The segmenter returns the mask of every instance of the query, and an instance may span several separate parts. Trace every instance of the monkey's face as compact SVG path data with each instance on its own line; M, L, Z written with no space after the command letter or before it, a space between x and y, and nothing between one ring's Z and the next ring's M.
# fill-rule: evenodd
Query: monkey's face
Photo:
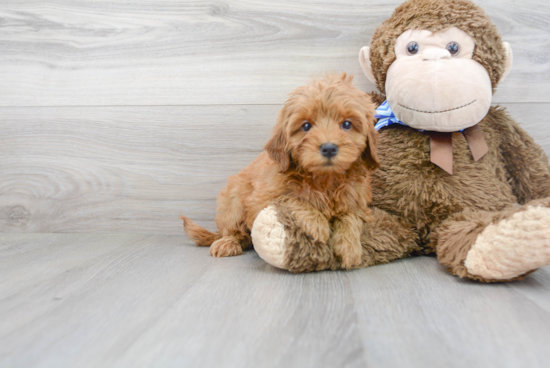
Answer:
M397 38L395 49L396 59L389 68L386 81L386 94L388 102L398 119L410 126L419 129L446 132L461 130L473 126L482 120L489 110L492 97L492 87L489 75L483 66L472 58L475 42L473 38L460 29L454 27L443 31L434 33L426 30L408 30Z

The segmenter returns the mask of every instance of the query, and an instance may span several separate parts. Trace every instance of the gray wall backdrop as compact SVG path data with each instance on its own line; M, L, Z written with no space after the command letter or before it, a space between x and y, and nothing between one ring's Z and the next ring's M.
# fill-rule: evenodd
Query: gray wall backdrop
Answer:
M23 1L3 0L0 5L0 232L182 233L179 214L185 214L212 229L215 212L215 197L229 175L236 173L260 152L287 93L323 71L344 71L356 75L356 84L367 92L374 88L362 74L357 59L358 50L369 42L374 30L402 1L373 0L289 1L188 1L178 0L120 1L63 0L53 1ZM493 99L506 107L550 154L550 2L546 0L479 0L514 50L514 68Z

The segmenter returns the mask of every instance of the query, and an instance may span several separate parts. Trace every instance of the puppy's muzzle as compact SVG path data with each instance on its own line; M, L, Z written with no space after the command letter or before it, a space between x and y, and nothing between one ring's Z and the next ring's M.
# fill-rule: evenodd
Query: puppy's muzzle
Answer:
M330 159L331 158L335 156L338 152L338 146L332 143L325 143L320 146L320 148L321 154L325 157Z

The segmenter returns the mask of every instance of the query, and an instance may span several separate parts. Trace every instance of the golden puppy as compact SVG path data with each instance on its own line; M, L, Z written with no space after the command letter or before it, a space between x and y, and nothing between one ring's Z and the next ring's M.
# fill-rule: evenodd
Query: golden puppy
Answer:
M239 255L251 244L250 232L254 221L259 212L275 200L284 201L303 230L317 241L326 242L331 236L335 254L348 269L357 266L361 260L360 235L364 221L369 221L370 211L367 205L371 198L370 171L380 166L376 151L377 135L374 129L374 118L375 108L369 96L351 85L353 77L344 75L330 75L294 90L278 115L273 134L260 156L237 175L229 177L227 186L218 195L217 233L211 233L183 216L185 233L200 246L211 246L210 253L216 257Z

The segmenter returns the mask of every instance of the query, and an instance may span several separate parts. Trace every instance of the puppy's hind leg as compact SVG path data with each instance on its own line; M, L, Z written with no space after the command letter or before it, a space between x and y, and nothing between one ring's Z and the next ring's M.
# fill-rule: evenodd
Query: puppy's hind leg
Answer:
M250 231L247 227L245 221L246 212L243 206L242 198L253 190L252 186L245 180L244 175L240 175L229 177L227 188L221 191L218 197L218 214L215 219L222 237L212 243L210 250L210 254L215 257L224 257L241 255L244 249L251 245Z
M249 236L244 236L240 234L234 234L225 236L218 240L214 242L210 248L210 254L215 257L221 257L234 256L241 255L244 249L251 243Z

